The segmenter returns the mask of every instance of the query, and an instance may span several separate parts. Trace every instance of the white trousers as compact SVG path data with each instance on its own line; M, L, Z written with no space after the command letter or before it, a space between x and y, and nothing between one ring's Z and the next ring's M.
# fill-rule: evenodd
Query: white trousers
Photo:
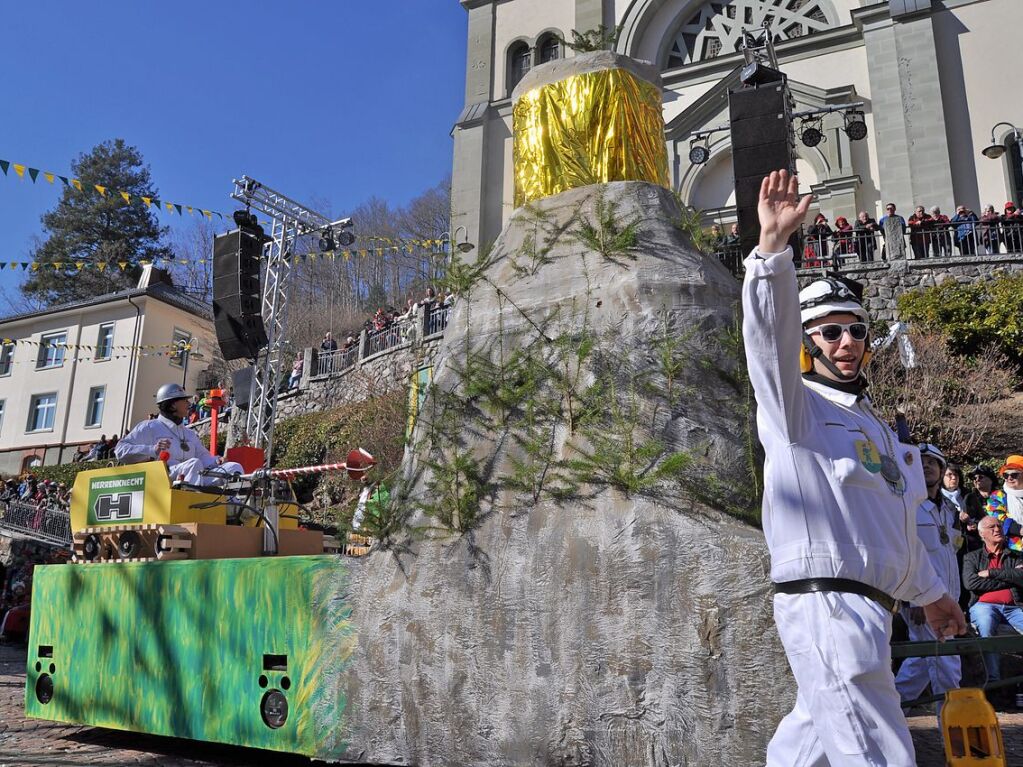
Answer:
M204 467L202 461L198 458L191 458L169 467L169 473L172 481L177 481L180 476L186 484L200 486L220 485L227 478L234 474L244 474L244 468L236 462L225 462L220 466L212 468L209 475L203 475Z
M905 658L896 678L896 688L902 701L906 702L918 699L929 684L933 695L943 695L947 690L959 688L961 679L961 660L959 656L931 656ZM926 623L918 625L911 621L908 609L903 609L903 616L907 624L910 641L935 641L937 637ZM939 701L938 711L940 717L941 704Z
M774 614L779 634L798 686L795 708L782 720L767 749L767 767L916 767L915 753L891 670L890 636L892 615L876 602L856 594L831 592L794 595L777 594L774 598Z

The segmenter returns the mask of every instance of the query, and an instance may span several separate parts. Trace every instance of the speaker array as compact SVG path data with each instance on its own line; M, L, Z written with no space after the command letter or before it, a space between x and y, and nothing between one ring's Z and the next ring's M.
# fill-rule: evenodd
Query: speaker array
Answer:
M757 209L759 193L763 178L773 170L788 169L791 173L795 169L794 143L789 95L786 82L782 80L754 87L739 87L729 92L730 127L738 222L742 252L747 253L758 243L760 230Z
M264 237L261 229L244 227L215 237L213 259L213 304L215 331L220 349L225 359L255 358L268 341L261 312L260 258L263 248Z

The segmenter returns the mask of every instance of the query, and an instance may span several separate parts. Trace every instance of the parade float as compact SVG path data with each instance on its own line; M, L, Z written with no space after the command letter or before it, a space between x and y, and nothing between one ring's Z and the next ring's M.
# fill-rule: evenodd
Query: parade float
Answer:
M264 537L248 557L170 558L169 552L201 551L202 525L228 537L230 512L196 491L171 488L159 465L144 468L144 490L130 484L139 467L115 467L100 477L80 476L75 488L76 526L104 554L94 561L39 569L35 584L25 708L31 717L299 753L330 761L430 765L701 765L759 763L778 719L791 707L794 686L772 624L767 552L754 520L759 466L736 323L739 284L720 263L697 252L686 233L685 213L668 187L660 79L653 65L598 51L534 68L513 93L516 205L500 237L473 261L454 261L447 278L458 295L399 476L392 478L387 526L367 557L351 558L287 548L289 515L273 492L246 505L273 503L274 514L256 514ZM106 489L141 497L144 544L153 561L127 561L116 552L127 527L106 533L91 509L134 508L134 500L97 501ZM268 529L279 536L274 556L265 556Z

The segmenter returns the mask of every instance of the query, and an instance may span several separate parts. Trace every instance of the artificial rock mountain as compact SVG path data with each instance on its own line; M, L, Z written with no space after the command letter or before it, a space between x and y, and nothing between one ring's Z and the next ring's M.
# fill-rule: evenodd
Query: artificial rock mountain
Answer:
M521 207L466 281L451 313L431 392L422 408L395 496L404 520L388 545L353 567L351 593L358 639L345 680L348 704L343 720L349 758L370 763L433 765L611 765L615 767L761 765L769 736L793 700L794 686L772 622L768 556L761 532L732 513L738 505L755 506L755 437L749 433L749 400L735 340L739 284L716 260L697 253L678 224L680 208L666 188L643 182L617 182L574 189Z

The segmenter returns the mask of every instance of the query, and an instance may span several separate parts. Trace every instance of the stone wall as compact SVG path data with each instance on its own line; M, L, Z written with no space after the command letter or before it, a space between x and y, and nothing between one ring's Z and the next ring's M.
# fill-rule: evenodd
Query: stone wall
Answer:
M442 332L424 337L415 337L411 340L359 360L354 366L339 372L315 376L317 368L317 350L309 348L304 350L305 363L302 377L297 388L278 394L276 420L314 412L320 412L407 387L414 371L433 364L443 336ZM247 412L243 410L229 420L228 446L239 442L246 424ZM201 437L209 433L208 420L194 425Z
M909 290L934 286L951 279L964 284L992 277L1000 273L1014 273L1023 272L1023 254L1016 253L967 257L914 259L901 259L890 262L857 263L839 267L840 274L865 283L864 297L872 318L889 322L898 319L896 302L899 295ZM806 284L819 274L819 270L806 269L799 272L801 284Z

